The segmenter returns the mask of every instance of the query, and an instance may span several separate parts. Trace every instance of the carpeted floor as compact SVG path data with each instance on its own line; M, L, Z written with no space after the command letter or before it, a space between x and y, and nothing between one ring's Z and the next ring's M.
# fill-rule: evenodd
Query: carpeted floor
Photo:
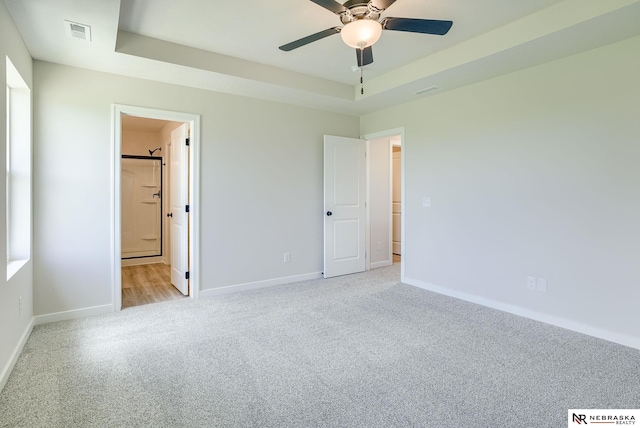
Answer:
M197 301L183 300L125 309L121 313L36 326L0 397L0 427L486 427L566 427L568 408L640 408L640 351L411 287L398 282L399 265L359 274L327 280L316 280Z

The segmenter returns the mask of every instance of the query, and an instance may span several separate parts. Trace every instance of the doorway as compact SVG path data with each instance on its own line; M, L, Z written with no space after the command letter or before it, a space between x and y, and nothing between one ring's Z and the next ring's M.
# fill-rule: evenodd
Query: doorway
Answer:
M391 165L392 187L391 198L392 220L391 222L392 226L392 262L397 263L401 262L402 250L402 196L402 149L400 136L391 137L391 151L392 161Z
M113 214L112 231L114 251L112 257L114 310L144 304L189 297L196 298L198 294L198 277L199 255L197 251L199 230L197 202L199 183L198 175L199 139L199 116L190 114L119 105L113 105L113 131L114 177L112 191Z
M404 128L366 135L358 139L324 135L324 278L392 265L395 261L400 265L401 278L404 278L404 217L403 210L404 180L404 153L400 148L404 139ZM364 263L355 265L350 264L359 261L364 254ZM331 264L340 265L340 270ZM366 164L365 171L360 167ZM394 216L396 231L394 235ZM396 159L394 163L394 149Z
M188 131L182 130L174 137L180 127L188 128L188 124L128 115L122 118L121 205L122 308L177 299L189 294L183 278L172 278L173 266L182 264L172 256L180 257L183 250L180 242L189 238L179 236L182 232L172 225L179 218L171 213L175 198L182 202L180 195L188 182L180 177L184 160L180 153L175 154L174 141L177 147ZM184 266L177 271L184 272Z
M403 212L404 202L403 196L404 192L404 155L403 151L404 131L403 127L363 136L367 143L368 177L368 222L369 226L367 248L370 255L368 259L368 268L372 269L391 265L395 263L400 264L401 277L404 277L404 216Z

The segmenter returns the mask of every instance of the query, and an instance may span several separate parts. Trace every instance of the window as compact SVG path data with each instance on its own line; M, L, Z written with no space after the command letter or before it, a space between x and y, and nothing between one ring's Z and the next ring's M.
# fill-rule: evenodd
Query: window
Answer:
M7 279L11 278L30 258L31 246L31 201L32 197L31 174L31 95L28 87L9 58L6 57L6 204L6 243L7 265Z

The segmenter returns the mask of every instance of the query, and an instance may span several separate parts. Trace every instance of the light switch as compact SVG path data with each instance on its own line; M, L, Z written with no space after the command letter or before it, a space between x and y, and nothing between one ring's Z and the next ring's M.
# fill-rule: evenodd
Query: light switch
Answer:
M528 276L527 279L527 288L530 290L536 290L536 278L532 276Z
M431 207L431 198L427 197L423 197L422 202L422 206L425 207Z
M537 291L544 293L548 292L547 291L547 280L543 278L537 278L537 282L536 287L537 285Z

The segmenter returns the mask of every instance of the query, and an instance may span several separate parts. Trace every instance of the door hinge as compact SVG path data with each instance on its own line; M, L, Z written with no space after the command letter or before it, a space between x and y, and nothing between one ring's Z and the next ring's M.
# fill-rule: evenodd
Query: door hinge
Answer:
M190 272L188 271L186 272L185 273L185 279L188 280L190 279Z
M190 212L190 207L189 205L185 205L185 212L188 213Z
M186 138L185 140L186 146L190 146L190 138Z

